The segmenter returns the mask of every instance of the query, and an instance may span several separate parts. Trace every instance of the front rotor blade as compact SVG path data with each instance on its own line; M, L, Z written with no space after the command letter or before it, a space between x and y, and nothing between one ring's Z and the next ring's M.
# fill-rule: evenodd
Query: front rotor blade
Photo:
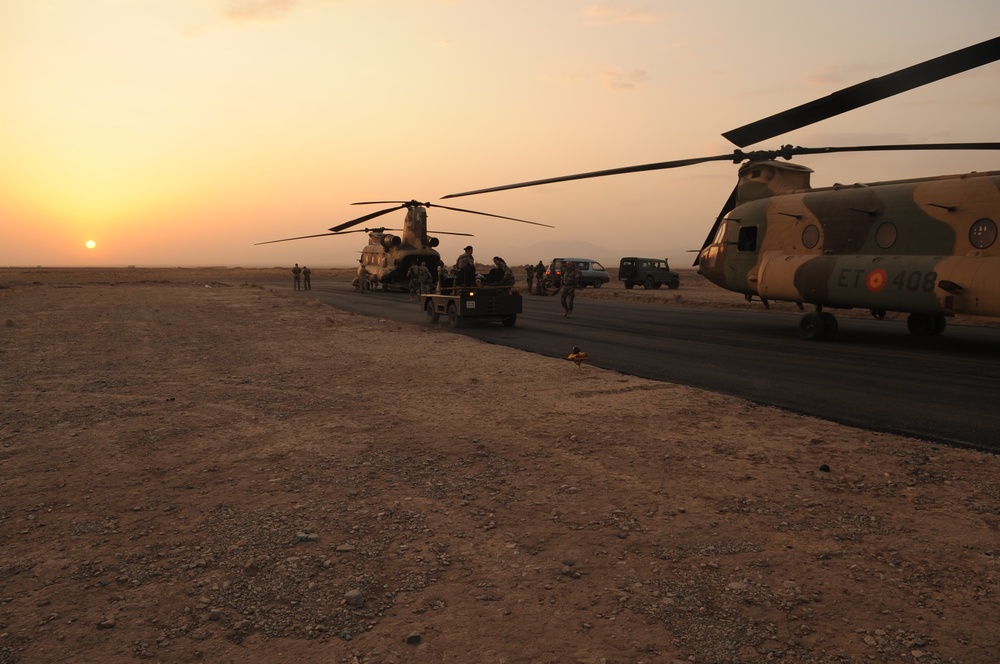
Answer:
M829 118L895 95L995 61L1000 59L1000 36L912 66L887 75L854 85L827 96L729 131L721 135L740 147L744 147Z
M406 205L400 205L398 206L378 211L341 224L332 228L328 229L334 233L339 232L363 222L376 218L380 216L406 207Z
M450 235L463 236L474 237L474 234L455 232L433 231L429 230L426 232L430 235L438 235L445 234Z
M662 162L570 175L487 188L451 194L441 197L445 199L473 195L560 182L615 175L674 168L692 165L712 161L734 161L734 153L729 154Z
M276 240L257 243L253 246L275 243L290 241L295 240L313 238L334 235L338 233L330 232L331 233L326 233L296 237Z
M477 211L433 204L428 204L428 206L436 207L464 213L468 213L516 221L529 224L552 228L555 228L550 225L521 219Z

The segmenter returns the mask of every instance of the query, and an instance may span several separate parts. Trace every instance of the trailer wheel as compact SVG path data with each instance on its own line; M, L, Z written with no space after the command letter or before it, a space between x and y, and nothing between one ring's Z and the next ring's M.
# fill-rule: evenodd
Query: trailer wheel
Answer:
M436 311L433 300L428 299L425 305L425 311L427 319L429 324L435 324L439 322L440 316Z
M515 326L517 318L517 314L513 314L509 316L504 318L503 318L501 322L504 327L511 327Z
M448 304L447 313L450 324L453 328L459 328L464 327L464 322L458 312L458 308L454 302Z

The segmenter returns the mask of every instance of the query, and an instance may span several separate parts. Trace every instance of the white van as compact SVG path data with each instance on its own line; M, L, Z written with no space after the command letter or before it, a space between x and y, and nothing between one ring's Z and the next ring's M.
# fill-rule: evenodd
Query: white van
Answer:
M564 261L571 261L575 263L581 275L581 287L591 286L595 288L599 288L610 281L610 276L602 264L595 260L583 258L555 258L551 262L545 276L545 282L548 287L556 288L560 287L561 282L562 266Z

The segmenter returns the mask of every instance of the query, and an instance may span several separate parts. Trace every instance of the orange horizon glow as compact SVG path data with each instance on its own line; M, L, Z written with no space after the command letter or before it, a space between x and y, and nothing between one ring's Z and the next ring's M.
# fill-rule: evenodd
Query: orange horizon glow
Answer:
M10 231L0 247L0 265L111 265L268 267L295 263L335 267L352 265L365 238L323 238L255 247L258 242L319 233L362 214L353 201L415 199L437 202L447 193L587 171L731 152L722 132L876 76L991 38L1000 24L1000 4L970 0L951 6L846 2L841 10L781 0L764 14L755 6L667 5L567 0L470 3L457 0L290 0L173 0L168 3L81 0L72 3L14 2L0 4L0 79L4 84L5 117L0 126L0 219ZM484 251L518 265L551 258L569 241L608 265L638 250L688 265L734 183L735 167L719 164L535 187L448 201L459 207L554 225L554 230L432 209L427 223L432 230L472 233ZM1000 65L995 63L792 133L761 146L991 141L1000 105ZM796 160L814 169L814 186L998 169L1000 156L984 152L814 157ZM443 234L441 252L449 260L460 253L464 241ZM905 13L907 30L885 32ZM401 225L402 212L381 218L388 225ZM98 252L82 246L80 238L97 241Z

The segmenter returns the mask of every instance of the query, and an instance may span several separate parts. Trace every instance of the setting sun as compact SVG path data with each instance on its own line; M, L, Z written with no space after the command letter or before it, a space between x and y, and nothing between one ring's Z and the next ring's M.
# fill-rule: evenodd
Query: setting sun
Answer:
M92 240L88 240L85 244L85 246L89 249L94 249L96 246L96 242Z

